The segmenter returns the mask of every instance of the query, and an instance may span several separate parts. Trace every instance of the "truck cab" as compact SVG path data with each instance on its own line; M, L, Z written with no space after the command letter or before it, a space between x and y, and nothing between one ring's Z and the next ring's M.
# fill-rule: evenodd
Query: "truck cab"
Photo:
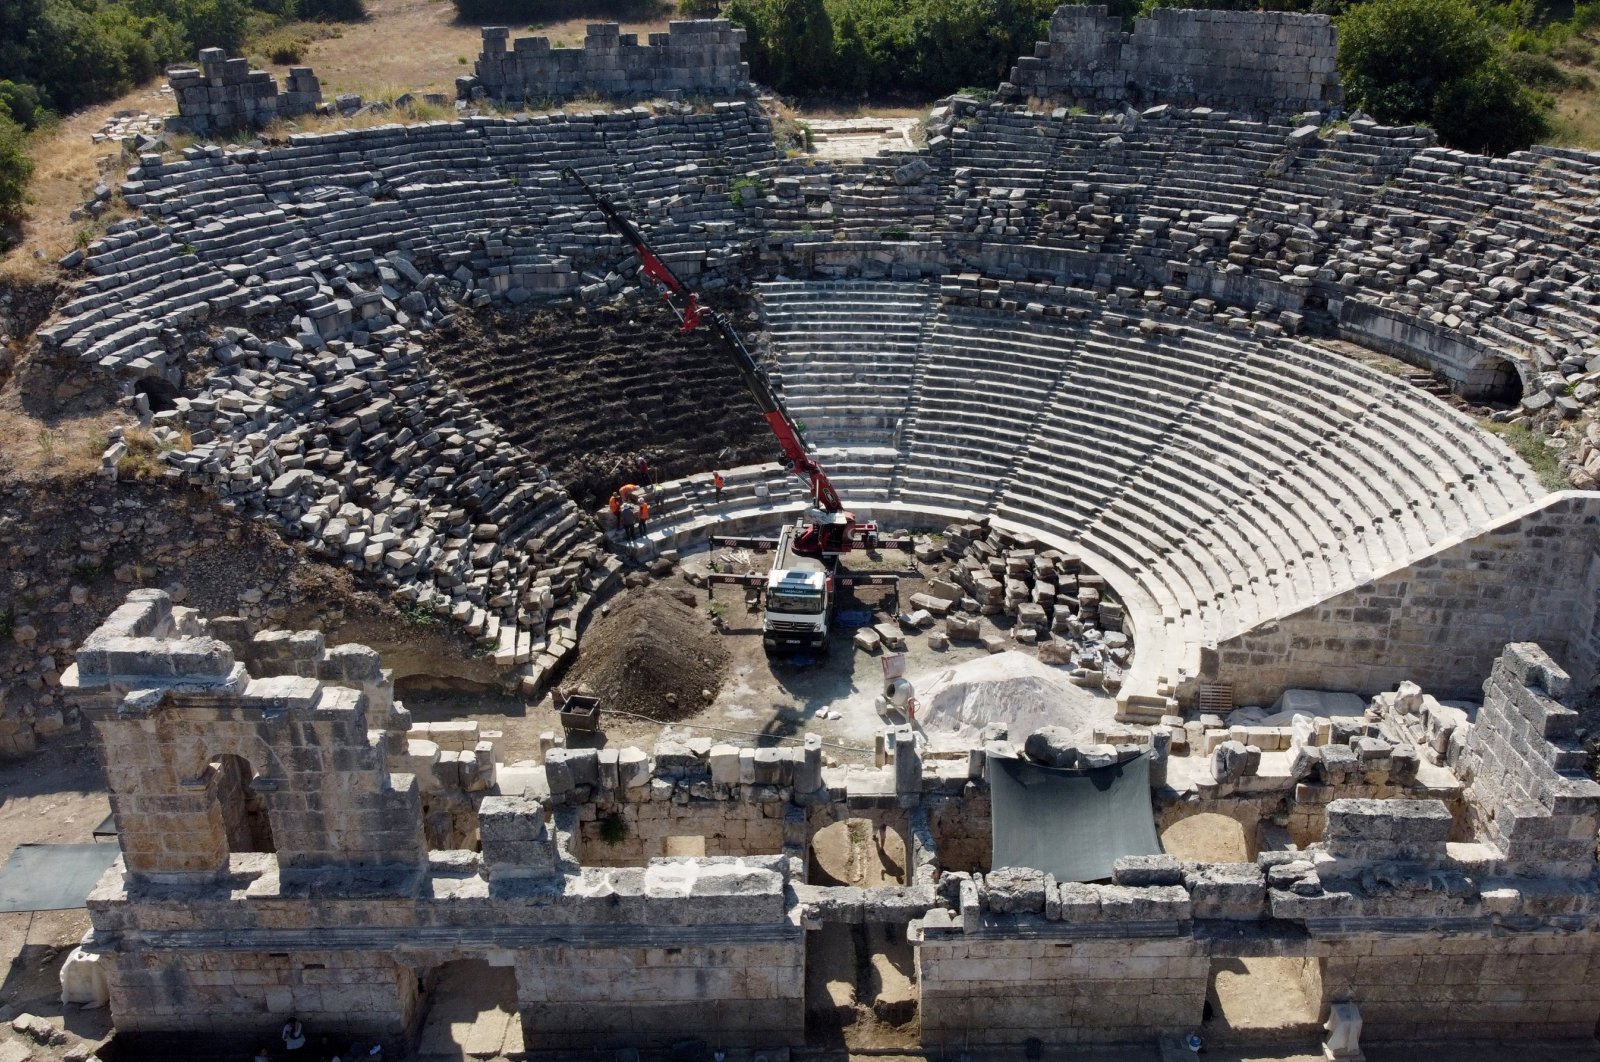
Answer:
M830 574L823 562L813 557L797 556L791 549L795 528L785 528L780 537L773 565L767 574L763 623L763 642L766 649L799 648L820 649L825 647L829 631L833 587Z

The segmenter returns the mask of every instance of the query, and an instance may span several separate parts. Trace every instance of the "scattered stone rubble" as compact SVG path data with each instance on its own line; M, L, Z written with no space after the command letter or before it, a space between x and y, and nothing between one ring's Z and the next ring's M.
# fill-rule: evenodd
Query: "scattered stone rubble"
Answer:
M119 110L110 116L101 130L91 134L91 141L97 144L112 140L123 142L142 137L149 141L159 138L165 127L165 119L140 110Z
M466 408L420 360L421 349L381 312L400 313L380 292L355 298L366 320L387 341L358 347L338 339L309 348L295 340L266 343L238 329L227 329L208 353L213 368L195 398L176 398L174 409L152 415L153 432L181 433L188 445L169 452L168 461L187 481L209 489L227 510L273 518L288 539L301 540L330 561L368 574L415 608L460 624L492 650L501 666L532 665L524 675L531 690L576 646L576 628L587 601L610 585L621 563L602 554L569 498L520 452Z
M1106 580L1083 567L1082 558L1044 547L1031 536L1012 534L981 523L949 526L944 532L943 555L956 561L946 578L931 582L926 593L911 595L909 605L943 621L943 630L951 642L986 640L977 622L977 616L1007 616L1012 622L1010 640L994 636L985 646L992 652L1003 651L1013 643L1035 647L1041 661L1069 667L1072 683L1116 692L1133 653L1132 639L1122 631L1123 607L1107 597Z

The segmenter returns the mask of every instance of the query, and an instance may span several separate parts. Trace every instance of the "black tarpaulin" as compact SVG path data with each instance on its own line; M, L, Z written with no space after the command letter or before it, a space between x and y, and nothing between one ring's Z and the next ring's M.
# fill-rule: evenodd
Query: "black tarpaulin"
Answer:
M1053 875L1058 881L1085 882L1111 879L1114 861L1121 856L1161 853L1154 822L1149 789L1149 753L1117 766L1079 770L1048 768L1016 759L988 758L992 801L992 867L1031 867Z

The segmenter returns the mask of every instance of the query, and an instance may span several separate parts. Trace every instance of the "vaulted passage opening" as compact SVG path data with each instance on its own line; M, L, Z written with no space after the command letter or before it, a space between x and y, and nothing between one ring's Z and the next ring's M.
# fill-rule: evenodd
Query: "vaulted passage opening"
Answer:
M234 754L228 754L212 765L217 773L217 790L230 853L274 853L276 849L266 799L253 786L257 774L246 759Z

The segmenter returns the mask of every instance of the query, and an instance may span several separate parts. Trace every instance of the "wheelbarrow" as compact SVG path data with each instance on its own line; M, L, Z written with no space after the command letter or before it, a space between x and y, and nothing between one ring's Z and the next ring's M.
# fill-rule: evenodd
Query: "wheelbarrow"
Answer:
M557 710L565 733L570 735L575 733L594 734L599 730L600 698L594 694L558 687L553 694L554 704Z

